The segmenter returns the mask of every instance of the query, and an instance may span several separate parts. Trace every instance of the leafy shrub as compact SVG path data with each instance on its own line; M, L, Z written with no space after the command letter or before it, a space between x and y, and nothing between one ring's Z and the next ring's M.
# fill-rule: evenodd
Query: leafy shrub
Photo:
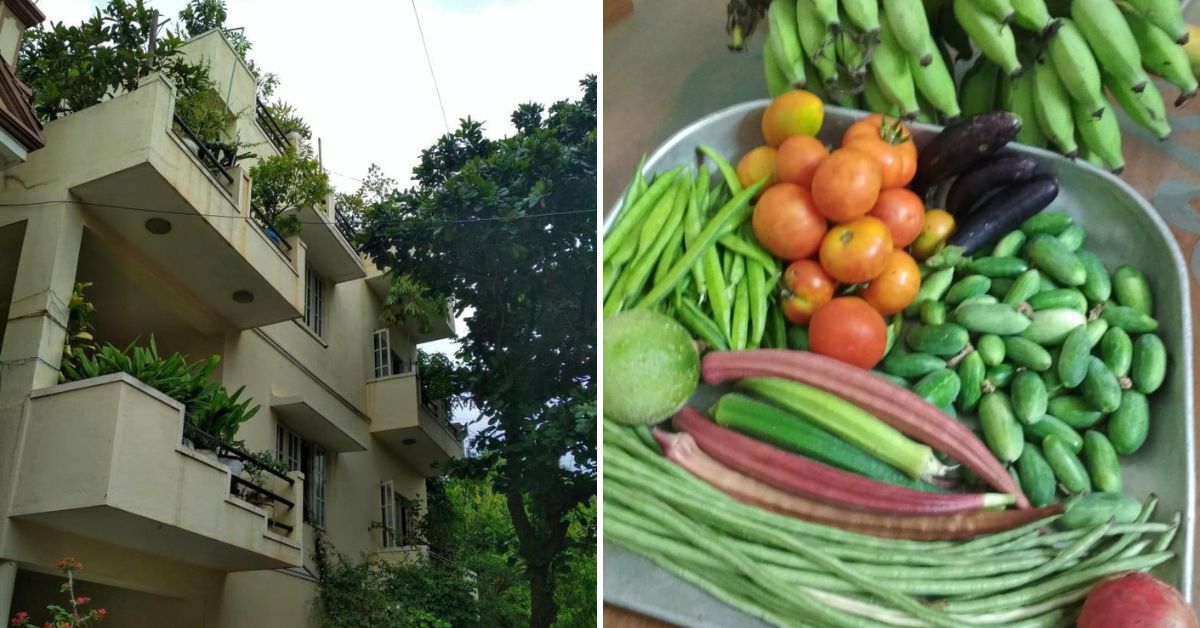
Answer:
M300 233L301 225L295 209L319 204L325 201L331 190L328 174L322 171L317 161L292 149L280 155L272 155L262 158L251 168L250 175L252 180L251 203L259 212L262 220L282 237L289 237Z

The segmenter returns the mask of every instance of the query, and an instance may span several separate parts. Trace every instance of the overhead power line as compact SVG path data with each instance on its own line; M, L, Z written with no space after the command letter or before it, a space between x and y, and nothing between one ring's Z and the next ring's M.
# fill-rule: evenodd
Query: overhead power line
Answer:
M441 112L446 133L449 134L450 130L442 97L427 45L417 8L414 0L410 0L411 2L421 41L437 97L439 108Z

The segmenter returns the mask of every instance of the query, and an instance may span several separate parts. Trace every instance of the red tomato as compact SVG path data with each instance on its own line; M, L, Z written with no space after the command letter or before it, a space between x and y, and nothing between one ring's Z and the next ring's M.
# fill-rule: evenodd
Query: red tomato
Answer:
M822 142L808 135L793 135L783 142L778 148L776 158L776 176L779 181L795 183L806 187L810 186L817 167L829 155L829 151Z
M875 114L862 119L850 126L843 137L843 147L853 147L871 154L878 162L881 169L881 188L886 189L905 187L915 175L917 166L917 150L909 131L898 119L888 118Z
M914 301L921 284L920 270L915 260L902 249L896 249L892 253L880 275L871 281L861 295L868 303L883 315L891 315L904 309Z
M781 183L773 186L763 193L755 207L752 219L754 235L760 244L777 257L788 261L810 257L816 252L827 230L827 224L824 217L818 213L808 190L794 183Z
M844 147L833 152L818 165L812 180L811 190L818 209L823 215L835 222L844 222L866 215L875 204L881 187L881 171L878 163L870 154L852 147Z
M886 324L882 315L861 298L851 296L835 298L817 309L809 323L809 337L811 351L866 369L874 367L884 356L887 336Z
M775 175L776 149L769 146L759 146L746 153L736 166L736 174L743 187L748 187L764 177L768 177L767 181L755 196L761 196L765 190L773 185L777 180Z
M891 236L886 224L879 219L867 216L854 221L837 225L828 231L820 246L819 259L824 270L838 282L851 284L868 282L882 272L893 250Z
M895 247L900 248L906 247L913 242L921 231L925 218L925 207L919 196L906 188L882 189L875 205L868 214L881 220L887 225Z
M815 310L831 300L836 284L821 267L817 262L809 259L801 259L791 263L784 272L783 277L784 290L783 313L791 323L801 324L808 322Z

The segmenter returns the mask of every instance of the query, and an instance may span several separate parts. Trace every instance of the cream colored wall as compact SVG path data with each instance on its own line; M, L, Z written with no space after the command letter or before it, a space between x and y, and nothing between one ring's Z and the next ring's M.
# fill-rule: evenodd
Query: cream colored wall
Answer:
M8 6L5 4L0 7L0 58L10 65L14 65L16 57L25 28L24 24L16 17Z
M317 628L320 624L315 609L316 583L309 579L299 577L283 572L251 572L230 575L226 580L222 597L217 612L219 620L217 625L223 628ZM255 612L250 609L269 607L270 613Z
M76 584L76 595L90 597L92 602L83 608L95 609L104 608L108 614L102 625L117 626L124 628L161 628L169 618L172 628L203 628L214 624L216 613L203 599L193 598L189 599L157 595L85 581ZM37 622L47 617L45 609L48 604L63 605L66 597L58 588L64 580L59 576L21 570L18 575L14 592L13 609L29 611Z

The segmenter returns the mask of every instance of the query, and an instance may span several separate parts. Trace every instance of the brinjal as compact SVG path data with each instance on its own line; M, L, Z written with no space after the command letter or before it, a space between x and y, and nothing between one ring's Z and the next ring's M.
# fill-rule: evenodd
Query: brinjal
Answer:
M990 192L1003 186L1030 180L1037 172L1037 162L1030 156L1017 154L1008 154L998 156L990 161L972 170L967 171L957 177L951 185L945 199L945 209L954 216L960 217L965 215Z
M1047 207L1057 196L1059 189L1056 178L1052 174L1044 173L1035 176L1027 181L1010 185L994 193L966 217L948 239L947 244L964 247L964 254L969 255L984 247L993 243Z
M924 196L928 190L938 183L972 168L1002 148L1015 137L1021 127L1020 118L1012 113L1001 111L993 111L970 116L948 126L919 152L917 173L913 188L918 194Z

